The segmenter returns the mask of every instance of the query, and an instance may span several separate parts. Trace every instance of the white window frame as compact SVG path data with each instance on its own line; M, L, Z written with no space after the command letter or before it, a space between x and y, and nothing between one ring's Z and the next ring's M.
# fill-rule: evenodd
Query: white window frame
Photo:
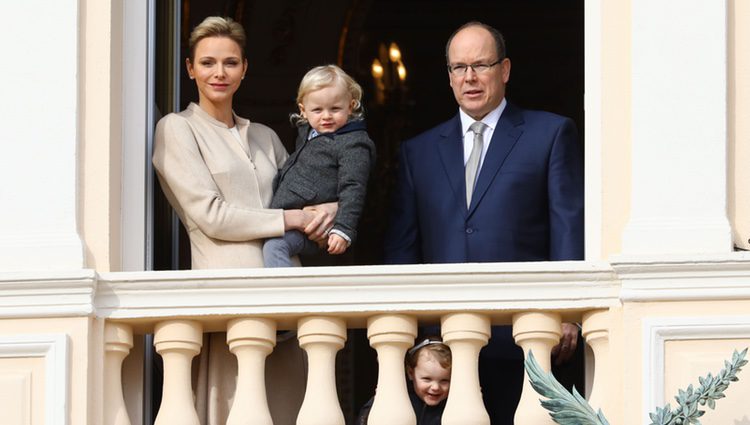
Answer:
M123 103L122 114L122 188L121 233L122 271L140 271L150 269L151 221L153 215L151 205L151 162L147 155L150 149L153 122L153 65L150 61L149 53L153 46L153 15L154 5L152 0L135 0L123 2L123 20L122 73L123 77L122 94Z

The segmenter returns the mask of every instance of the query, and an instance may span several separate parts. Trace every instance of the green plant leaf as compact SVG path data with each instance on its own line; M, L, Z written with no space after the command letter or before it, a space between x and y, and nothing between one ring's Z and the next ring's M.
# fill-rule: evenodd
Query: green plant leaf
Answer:
M532 386L539 394L547 398L547 400L540 400L542 406L548 411L555 422L561 425L610 425L600 410L597 414L575 388L570 393L556 380L552 374L543 371L535 359L533 353L529 351L525 364L526 371Z

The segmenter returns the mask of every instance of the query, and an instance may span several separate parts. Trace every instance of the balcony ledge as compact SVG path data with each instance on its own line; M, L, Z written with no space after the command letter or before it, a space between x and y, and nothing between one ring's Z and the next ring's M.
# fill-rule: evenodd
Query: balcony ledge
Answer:
M548 263L516 263L331 267L284 269L259 269L134 273L106 273L101 275L96 310L100 316L116 319L190 315L245 315L330 313L369 314L380 312L411 311L442 313L450 311L492 311L498 313L534 309L576 310L608 307L619 304L619 285L611 267L604 263L566 262Z
M327 267L280 269L239 269L147 272L116 272L100 273L90 270L50 273L0 273L0 318L92 316L135 323L155 318L182 317L211 317L221 320L238 315L256 315L286 318L289 324L298 317L311 314L343 314L353 318L352 326L378 312L414 312L429 321L447 312L460 311L489 312L497 323L508 323L512 314L519 311L540 310L559 310L565 317L576 317L581 311L619 306L623 302L750 299L750 254L732 253L725 255L716 255L669 257L613 258L611 262L556 262Z
M750 299L750 252L733 252L722 254L640 256L618 256L611 259L613 268L621 282L622 287L620 297L623 302L646 302L669 301Z

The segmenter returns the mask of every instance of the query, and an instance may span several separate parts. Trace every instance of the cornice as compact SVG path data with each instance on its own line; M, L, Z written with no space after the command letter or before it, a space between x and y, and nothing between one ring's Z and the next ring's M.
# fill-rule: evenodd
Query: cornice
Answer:
M746 252L736 252L728 254L716 254L637 257L616 257L612 259L612 266L622 284L620 297L623 302L637 302L721 300L750 299L750 255Z
M96 290L97 276L93 270L84 269L65 272L24 272L0 273L0 318L72 317L83 316L91 316L94 312L94 298Z

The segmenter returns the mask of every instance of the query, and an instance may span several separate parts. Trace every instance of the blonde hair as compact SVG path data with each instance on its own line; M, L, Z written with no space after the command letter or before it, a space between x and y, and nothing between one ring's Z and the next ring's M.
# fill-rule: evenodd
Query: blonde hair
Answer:
M245 60L245 55L244 51L246 40L246 35L242 26L230 18L226 18L217 16L212 16L206 18L194 28L190 35L189 42L190 55L189 58L192 63L194 61L195 51L198 42L205 38L212 37L227 37L239 45L242 56L241 59Z
M312 92L337 84L342 84L355 102L352 112L353 119L362 119L364 113L361 101L363 92L361 87L355 80L339 67L331 64L314 67L305 74L300 83L296 100L298 104L302 104L305 96ZM290 117L293 124L300 125L307 123L307 121L300 113L293 113Z

